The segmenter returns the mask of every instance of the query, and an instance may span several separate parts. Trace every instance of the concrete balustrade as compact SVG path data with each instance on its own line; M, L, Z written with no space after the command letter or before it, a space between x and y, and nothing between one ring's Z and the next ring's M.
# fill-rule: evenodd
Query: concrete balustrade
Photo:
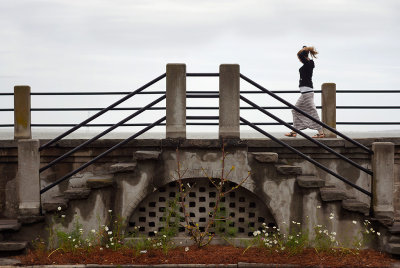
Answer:
M240 68L238 64L220 64L219 83L219 138L240 138L240 98L239 100L240 93Z
M372 145L372 149L374 153L372 160L373 181L372 183L373 205L374 216L379 219L393 219L394 215L393 195L394 183L394 144L390 142L373 142Z
M18 205L20 215L39 215L40 211L40 182L39 173L40 163L39 144L39 140L27 139L18 140L18 161L17 184L17 190L19 202L19 207Z
M336 129L336 84L334 83L324 83L321 87L322 92L321 96L322 110L321 115L322 113L322 122L335 129ZM332 132L327 129L324 129L324 132L327 138L337 138L336 134Z
M167 64L166 71L166 138L186 138L186 64Z
M25 86L15 86L14 89L14 139L31 139L31 115L30 111L31 107L30 88L31 87L23 85Z

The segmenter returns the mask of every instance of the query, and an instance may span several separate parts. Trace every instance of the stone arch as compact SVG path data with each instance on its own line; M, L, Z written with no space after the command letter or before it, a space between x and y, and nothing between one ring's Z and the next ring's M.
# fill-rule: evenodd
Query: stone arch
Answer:
M271 226L276 226L276 221L275 217L264 200L255 194L254 189L248 182L237 189L229 193L225 199L225 207L227 215L231 219L229 225L236 226L239 235L248 237L253 231L259 229L263 223L269 224ZM140 200L135 201L135 207L131 207L131 213L127 219L127 230L133 230L128 227L141 226L141 232L145 235L152 235L152 232L158 231L163 224L163 216L167 210L166 205L168 198L174 198L177 191L175 186L176 180L167 180L164 185L149 194ZM195 176L195 177L188 176L183 179L184 183L188 183L192 185L195 181L197 189L192 188L193 195L188 197L189 211L198 223L206 222L206 216L210 209L214 194L212 184L210 184L208 178ZM238 184L236 182L230 181L226 183L231 187Z

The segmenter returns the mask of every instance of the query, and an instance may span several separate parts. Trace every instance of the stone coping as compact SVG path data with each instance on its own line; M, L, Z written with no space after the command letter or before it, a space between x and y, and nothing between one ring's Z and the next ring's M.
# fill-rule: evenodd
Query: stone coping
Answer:
M126 147L154 147L158 148L163 147L176 147L178 146L183 148L188 147L215 148L219 148L221 145L221 140L217 139L136 139L123 146ZM270 139L226 139L225 143L229 146L268 147L282 147ZM386 137L382 138L365 138L353 139L366 146L371 146L373 142L393 142L396 146L400 145L400 137ZM338 147L354 147L356 146L341 138L327 138L323 139L317 140L329 146ZM295 147L302 147L307 146L316 147L317 145L303 138L282 138L281 140L285 141L288 144ZM54 148L67 147L76 147L88 139L65 139L56 143ZM89 146L94 147L102 147L114 145L124 139L101 139L94 142ZM0 140L0 148L10 148L18 146L16 140ZM42 145L49 141L48 139L44 140L40 140L40 144Z

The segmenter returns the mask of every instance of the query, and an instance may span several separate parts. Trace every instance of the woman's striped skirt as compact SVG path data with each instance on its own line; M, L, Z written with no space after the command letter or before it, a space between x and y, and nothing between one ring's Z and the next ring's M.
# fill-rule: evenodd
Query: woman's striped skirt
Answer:
M308 93L301 94L301 95L297 102L295 106L311 116L318 120L320 120L316 108L314 101L314 92L306 92ZM293 125L296 129L301 130L308 128L317 130L321 130L322 126L294 110L292 110L293 118Z

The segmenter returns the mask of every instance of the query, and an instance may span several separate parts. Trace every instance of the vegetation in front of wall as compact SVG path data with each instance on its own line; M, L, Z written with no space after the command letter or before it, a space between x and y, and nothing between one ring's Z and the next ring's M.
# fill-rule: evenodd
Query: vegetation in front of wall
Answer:
M207 220L204 227L200 227L199 223L193 220L187 210L186 198L189 194L192 187L188 182L187 186L183 184L183 179L187 169L183 170L181 166L179 150L177 148L176 152L177 170L174 179L178 182L179 202L184 219L183 227L186 229L190 237L199 248L206 246L211 243L216 234L221 234L222 238L226 239L227 236L231 237L235 235L236 231L235 227L230 227L230 221L228 216L227 218L225 207L221 206L221 201L228 194L241 186L250 176L250 172L248 172L247 176L242 179L239 184L227 189L230 175L235 168L233 165L227 172L225 169L225 161L228 154L225 150L224 144L222 147L222 153L220 177L216 179L209 175L203 167L202 171L216 190L216 198L212 210L208 216Z

